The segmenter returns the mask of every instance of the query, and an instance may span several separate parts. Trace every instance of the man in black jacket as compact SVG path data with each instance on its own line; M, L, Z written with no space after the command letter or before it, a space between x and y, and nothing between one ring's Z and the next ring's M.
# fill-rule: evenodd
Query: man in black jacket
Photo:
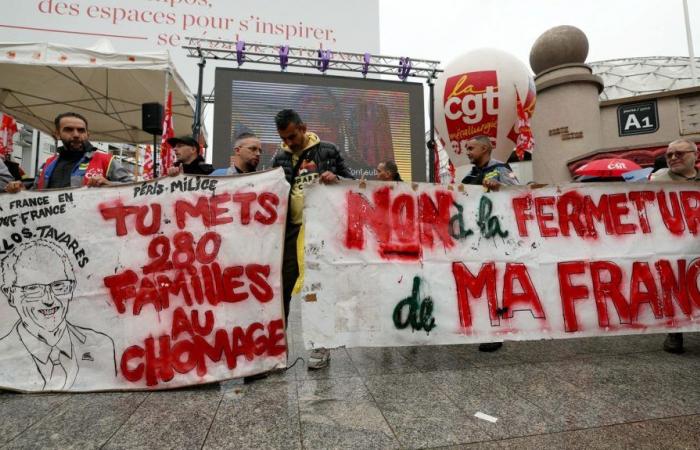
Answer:
M275 120L278 133L283 142L280 149L272 160L272 167L282 167L291 186L283 262L283 292L285 315L287 320L292 292L299 274L297 255L297 240L302 222L304 186L317 182L331 184L337 182L340 177L352 179L352 175L335 145L331 143L321 141L316 134L308 131L306 125L295 110L286 109L277 113ZM318 348L313 350L307 366L311 369L319 369L327 366L330 356L329 349Z
M481 185L489 191L498 191L502 185L514 185L519 184L517 177L513 173L508 164L502 162L491 158L493 147L489 138L485 134L472 137L467 144L467 155L473 165L471 172L463 178L462 184ZM502 347L502 342L489 342L478 345L479 351L486 352L494 352Z
M190 136L183 136L167 139L168 144L172 146L176 156L177 160L174 165L168 169L168 175L175 176L181 173L192 175L208 175L214 171L214 167L206 163L204 159L200 154L200 147L198 142Z

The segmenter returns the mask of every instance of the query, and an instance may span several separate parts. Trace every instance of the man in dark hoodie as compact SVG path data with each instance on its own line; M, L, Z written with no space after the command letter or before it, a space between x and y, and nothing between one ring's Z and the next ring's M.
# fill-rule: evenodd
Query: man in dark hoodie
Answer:
M98 150L92 146L88 140L89 136L87 119L78 113L68 112L58 115L54 121L55 127L54 135L63 145L57 149L57 153L47 159L35 181L34 188L39 190L48 189L88 186L104 186L116 183L129 182L133 180L132 174L121 166L112 155ZM14 181L5 188L9 192L18 192L24 188L21 181Z
M214 167L206 163L204 159L200 154L200 147L198 142L192 136L182 136L168 139L167 143L173 147L177 160L174 166L168 169L168 175L175 176L181 173L192 175L209 175L214 171Z
M314 133L307 131L306 125L295 110L286 109L277 113L275 120L278 133L283 142L280 149L272 160L272 167L282 167L291 186L285 241L283 264L283 291L285 319L288 315L292 292L299 274L297 255L297 240L302 222L304 187L309 184L317 182L331 184L337 182L340 177L352 179L353 177L336 146L332 143L324 142ZM317 348L312 351L307 367L311 369L319 369L327 366L330 358L329 349Z

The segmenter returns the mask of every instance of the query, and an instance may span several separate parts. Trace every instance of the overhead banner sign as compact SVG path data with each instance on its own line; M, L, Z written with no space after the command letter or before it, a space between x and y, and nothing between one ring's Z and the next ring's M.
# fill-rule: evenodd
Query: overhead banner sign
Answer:
M315 49L319 48L375 54L379 52L379 0L333 1L325 2L322 9L314 0L296 0L292 9L287 1L275 0L261 1L251 0L237 0L234 4L226 0L25 0L4 8L0 21L0 42L48 42L92 48L97 42L107 40L119 52L138 52L169 51L178 70L192 91L196 91L198 70L196 59L189 58L181 46L189 43L189 37L278 45ZM213 77L205 77L205 91L210 92Z
M250 375L286 366L286 340L281 295L281 259L289 188L280 169L250 175L218 178L182 176L117 187L35 192L0 195L0 388L24 391L87 391L173 388Z
M556 186L533 190L524 187L489 193L476 186L449 187L425 184L393 184L349 182L333 186L318 186L307 192L305 210L305 277L302 314L305 344L310 347L430 345L700 330L700 185L693 183L661 184L608 184Z

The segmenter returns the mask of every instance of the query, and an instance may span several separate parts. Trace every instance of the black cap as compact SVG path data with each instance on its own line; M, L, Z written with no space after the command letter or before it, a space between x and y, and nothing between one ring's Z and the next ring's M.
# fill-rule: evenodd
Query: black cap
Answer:
M196 148L198 152L200 149L199 143L191 136L182 136L178 137L168 138L167 142L170 146L174 147L178 144L182 144Z

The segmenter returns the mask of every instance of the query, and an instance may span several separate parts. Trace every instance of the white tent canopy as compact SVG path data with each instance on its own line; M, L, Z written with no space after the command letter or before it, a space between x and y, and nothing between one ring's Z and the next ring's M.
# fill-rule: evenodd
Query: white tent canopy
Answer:
M141 130L141 104L149 102L158 102L164 105L168 89L173 93L173 124L176 135L190 134L193 121L194 99L173 66L167 53L115 53L107 41L89 49L46 43L0 43L0 110L15 117L18 121L51 134L54 129L53 121L56 115L70 110L87 117L91 141L131 143L153 143L153 136Z

